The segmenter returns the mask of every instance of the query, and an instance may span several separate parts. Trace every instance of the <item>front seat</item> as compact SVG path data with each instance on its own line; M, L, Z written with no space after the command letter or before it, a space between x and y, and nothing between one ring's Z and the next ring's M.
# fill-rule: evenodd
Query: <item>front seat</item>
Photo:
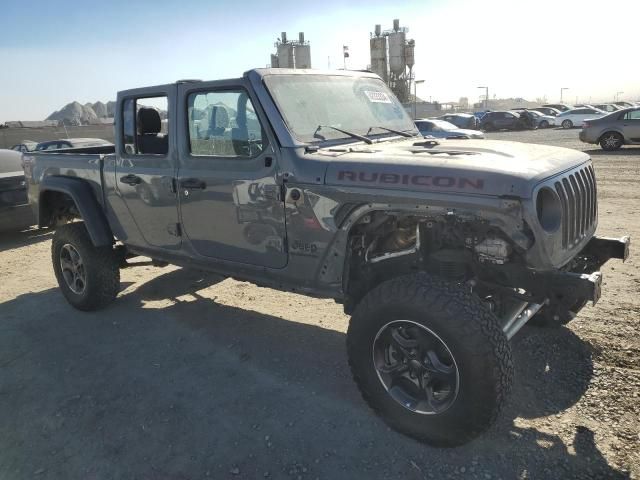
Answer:
M138 142L137 142L139 153L144 154L167 154L168 150L168 141L167 136L161 134L161 118L158 110L152 107L141 107L137 113L137 124Z

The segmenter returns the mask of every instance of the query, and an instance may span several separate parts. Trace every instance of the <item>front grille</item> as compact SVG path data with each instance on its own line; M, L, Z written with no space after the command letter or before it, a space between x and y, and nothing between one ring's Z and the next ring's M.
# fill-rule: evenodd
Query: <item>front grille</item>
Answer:
M597 219L597 190L594 169L590 165L579 170L572 172L554 183L555 189L560 198L562 205L562 242L563 248L570 248L579 243L591 230Z

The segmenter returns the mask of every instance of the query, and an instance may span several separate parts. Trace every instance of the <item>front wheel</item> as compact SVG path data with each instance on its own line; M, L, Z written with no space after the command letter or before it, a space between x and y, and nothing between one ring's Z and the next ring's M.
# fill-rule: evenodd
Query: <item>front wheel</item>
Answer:
M602 149L608 151L612 151L617 150L621 148L624 142L624 138L619 133L615 132L609 132L602 136L599 143Z
M564 129L569 129L573 127L573 125L572 121L567 119L562 122L561 125Z
M97 310L104 307L115 299L120 287L120 281L119 260L114 250L110 247L95 247L92 242L83 222L77 222L64 225L57 228L52 242L52 259L54 271L60 288L67 301L74 307L80 310L87 311Z
M474 296L462 288L420 273L396 278L383 283L368 293L357 307L350 323L347 336L348 356L354 379L367 403L393 428L420 441L436 446L454 446L464 444L484 432L495 420L511 388L513 368L510 346L495 316Z

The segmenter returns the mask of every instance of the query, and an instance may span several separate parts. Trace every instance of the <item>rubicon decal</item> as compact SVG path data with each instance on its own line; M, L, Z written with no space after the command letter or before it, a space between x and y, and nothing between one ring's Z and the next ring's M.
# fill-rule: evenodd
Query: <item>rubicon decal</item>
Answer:
M363 172L342 170L338 172L338 180L348 182L367 184L408 185L423 187L450 188L480 190L484 190L484 179L472 178L441 176L417 175L370 172Z

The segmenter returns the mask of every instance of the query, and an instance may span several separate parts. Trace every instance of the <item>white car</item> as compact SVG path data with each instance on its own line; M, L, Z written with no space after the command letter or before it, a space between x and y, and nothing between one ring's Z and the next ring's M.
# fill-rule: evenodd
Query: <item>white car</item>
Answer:
M555 117L555 126L561 126L566 129L576 127L581 127L585 120L603 117L609 113L592 107L582 107L568 110L561 113Z

